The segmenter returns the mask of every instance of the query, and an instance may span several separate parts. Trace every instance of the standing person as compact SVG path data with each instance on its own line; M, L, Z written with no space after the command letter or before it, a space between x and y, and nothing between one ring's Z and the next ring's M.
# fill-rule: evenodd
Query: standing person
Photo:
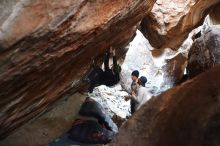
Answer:
M139 71L138 70L134 70L131 74L132 83L131 84L131 93L129 94L133 95L131 94L136 94L137 93L138 83ZM132 115L135 111L135 105L137 104L135 100L130 100L131 108L131 113Z
M132 92L132 94L128 96L125 96L125 99L126 101L130 99L134 104L135 102L135 105L134 110L132 114L134 113L134 111L138 110L150 97L149 98L150 93L149 95L147 88L145 88L145 85L147 81L147 78L143 76L142 76L138 79L137 88L137 93Z
M134 70L131 74L132 83L131 84L131 92L136 92L137 90L137 84L139 75L139 71L138 70Z

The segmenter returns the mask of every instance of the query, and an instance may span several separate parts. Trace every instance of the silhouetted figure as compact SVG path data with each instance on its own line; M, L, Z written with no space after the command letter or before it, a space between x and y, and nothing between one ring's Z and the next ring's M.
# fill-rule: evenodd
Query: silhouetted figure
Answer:
M110 48L105 54L103 59L104 65L104 72L99 66L95 66L93 71L92 71L88 77L90 83L89 92L91 93L93 91L94 87L101 85L112 86L116 84L120 81L120 79L119 75L121 71L121 69L120 65L117 64L117 60L115 54L115 50L110 47ZM113 65L110 69L109 64L109 60L111 53L113 57Z

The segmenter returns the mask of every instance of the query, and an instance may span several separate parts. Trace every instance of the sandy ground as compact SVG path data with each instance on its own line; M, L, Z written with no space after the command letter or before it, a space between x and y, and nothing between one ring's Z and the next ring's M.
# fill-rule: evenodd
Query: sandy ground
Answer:
M39 117L29 122L23 126L21 127L4 140L0 141L0 146L46 146L49 142L53 140L57 137L68 131L71 127L72 123L76 117L80 107L82 103L86 97L87 96L79 93L77 93L67 98L65 98L56 102L51 110Z

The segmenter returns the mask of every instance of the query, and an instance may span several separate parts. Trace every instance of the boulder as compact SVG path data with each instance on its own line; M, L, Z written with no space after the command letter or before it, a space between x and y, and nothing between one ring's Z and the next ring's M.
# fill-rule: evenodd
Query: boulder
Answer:
M0 92L0 138L2 138L18 127L47 109L49 105L64 95L68 93L71 89L76 90L81 82L81 78L85 75L90 66L92 58L100 58L104 52L106 48L112 45L117 48L119 48L127 44L133 36L140 21L149 10L150 12L155 0L99 0L93 1L81 0L77 1L67 0L62 1L47 0L49 1L37 0L33 1L29 0L19 0L15 1L7 0L1 0L0 3Z
M111 146L126 146L130 145L141 146L145 145L148 146L219 146L220 142L219 138L220 134L219 130L220 126L220 80L219 76L220 72L220 65L216 65L215 67L204 73L184 83L165 92L159 96L152 98L146 103L134 114L132 118L127 121L120 129L119 133L110 145Z
M207 70L220 63L220 26L216 25L217 26L213 25L208 27L203 31L202 32L201 37L197 38L194 42L189 52L188 57L187 73L190 78L194 77L199 74Z
M168 82L169 84L170 82L170 87L172 87L181 83L183 78L185 69L187 64L187 57L185 57L182 53L178 53L175 57L166 60L167 63L162 67L162 69L164 73L164 80L165 78L163 85L166 86Z
M178 49L182 43L187 37L190 31L191 31L198 26L201 25L210 8L219 2L218 0L211 0L213 1L205 0L169 0L157 0L152 10L143 20L141 24L141 29L146 38L147 38L152 46L158 49L161 48L167 48ZM217 16L220 13L216 13Z

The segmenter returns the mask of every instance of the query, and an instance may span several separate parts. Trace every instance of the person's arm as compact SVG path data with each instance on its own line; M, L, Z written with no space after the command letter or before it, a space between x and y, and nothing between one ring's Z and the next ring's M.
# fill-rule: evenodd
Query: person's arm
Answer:
M135 103L139 103L136 96L134 92L131 93L133 94L126 96L125 95L125 99L126 101L130 99L131 101L132 99Z
M134 92L135 94L137 91L138 85L137 81L132 81L131 86L131 92L130 93Z
M138 98L134 92L132 92L131 100L133 100L137 103L139 103Z

